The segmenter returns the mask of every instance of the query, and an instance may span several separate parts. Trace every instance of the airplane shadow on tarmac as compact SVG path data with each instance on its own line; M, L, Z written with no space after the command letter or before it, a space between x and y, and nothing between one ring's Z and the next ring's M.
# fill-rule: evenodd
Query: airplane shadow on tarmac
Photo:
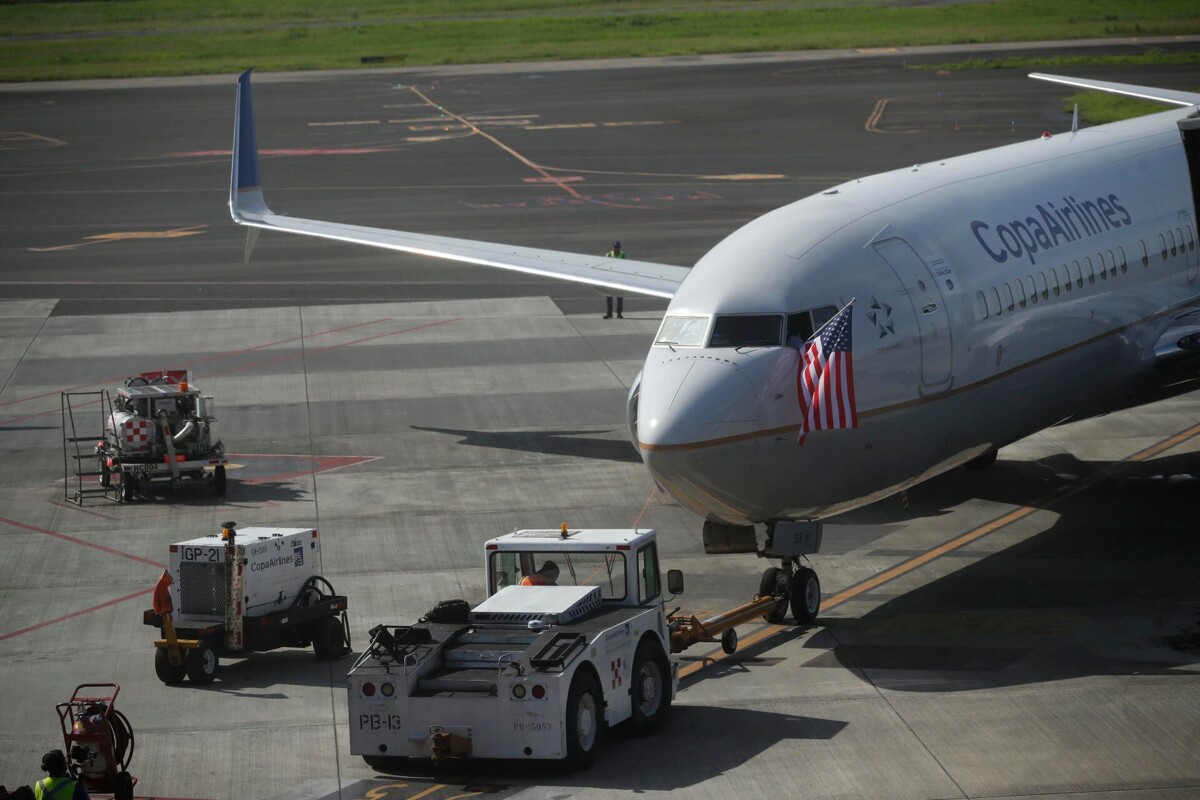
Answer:
M410 425L415 430L447 434L462 437L458 444L564 456L635 463L640 463L640 457L628 439L602 439L593 437L612 432L610 431L577 430L545 431L479 431Z
M956 470L912 491L909 511L913 517L931 516L974 498L1045 508L1058 517L1051 527L1001 551L971 561L949 575L889 599L887 585L866 596L883 602L861 618L822 619L823 630L806 643L806 648L828 651L805 664L806 668L838 667L852 670L875 685L894 690L940 692L1055 681L1093 675L1174 674L1200 662L1200 605L1195 580L1200 568L1200 538L1194 530L1200 484L1200 454L1184 454L1135 463L1083 462L1065 455L1025 462L1000 462L990 471ZM840 519L860 523L880 512L873 506ZM971 546L942 558L972 558ZM1097 481L1074 495L1070 491L1092 477Z

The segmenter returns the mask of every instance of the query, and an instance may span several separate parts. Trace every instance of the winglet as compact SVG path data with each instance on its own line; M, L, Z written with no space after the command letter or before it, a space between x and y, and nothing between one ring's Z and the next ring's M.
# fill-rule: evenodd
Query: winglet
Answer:
M260 180L250 81L252 69L248 69L239 77L236 103L230 193L230 209L233 220L240 224L246 222L245 212L258 214L270 213L262 196Z

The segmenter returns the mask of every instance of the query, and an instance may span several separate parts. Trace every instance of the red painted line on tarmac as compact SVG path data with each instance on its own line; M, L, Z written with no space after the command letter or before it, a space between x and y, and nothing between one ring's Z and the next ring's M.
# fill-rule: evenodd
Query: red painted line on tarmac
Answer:
M167 568L166 564L137 556L48 529L38 527L6 518L0 516L0 523L46 535L83 546L92 548L108 554L121 557L156 568Z
M255 351L304 339L306 334L299 335L240 349L213 354L183 365L183 369L191 369L198 365ZM344 331L388 321L388 317L332 328L307 335L313 337ZM94 386L107 385L123 381L127 376L119 376L74 386L61 390L70 392ZM61 392L49 391L0 403L1 408L33 400L52 396ZM6 424L18 422L52 413L52 410L6 421Z
M56 618L35 624L19 630L4 634L0 634L1 641L41 629L89 613L122 603L135 598L149 594L154 591L152 587L87 608L66 614Z

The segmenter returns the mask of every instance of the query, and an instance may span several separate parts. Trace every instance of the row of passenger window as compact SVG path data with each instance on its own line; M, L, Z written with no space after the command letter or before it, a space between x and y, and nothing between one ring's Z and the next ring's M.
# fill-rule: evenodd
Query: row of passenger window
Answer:
M977 291L974 300L975 318L983 320L1048 300L1084 287L1127 273L1128 263L1125 249L1118 245L1115 250L1111 249L1056 267L1050 267L986 290ZM1196 250L1196 239L1191 224L1186 224L1158 235L1162 260ZM1134 254L1137 259L1139 252L1142 266L1149 267L1150 255L1144 240L1139 240Z

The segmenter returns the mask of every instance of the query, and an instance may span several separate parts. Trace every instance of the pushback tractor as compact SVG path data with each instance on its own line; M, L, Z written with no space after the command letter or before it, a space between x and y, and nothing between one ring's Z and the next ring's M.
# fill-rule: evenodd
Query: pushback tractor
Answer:
M209 684L216 678L220 657L238 657L282 647L312 647L318 659L335 660L348 652L350 644L346 597L336 594L331 584L317 572L320 556L318 531L310 528L237 528L234 522L226 522L220 533L170 545L169 565L154 591L153 608L143 612L143 623L160 629L162 635L155 643L155 673L166 684L179 684L185 677L195 684Z
M402 758L481 758L566 761L573 768L592 763L608 730L618 728L638 735L656 730L666 719L679 682L678 663L669 657L699 642L720 642L728 653L737 647L734 626L754 620L777 621L790 602L786 582L763 578L766 590L746 605L703 620L666 611L654 530L644 529L571 530L564 524L560 530L520 530L488 541L485 546L486 600L472 609L462 599L440 603L414 625L379 625L371 630L371 643L347 675L350 749L378 769L394 768ZM683 574L670 570L665 591L673 596L683 591Z

